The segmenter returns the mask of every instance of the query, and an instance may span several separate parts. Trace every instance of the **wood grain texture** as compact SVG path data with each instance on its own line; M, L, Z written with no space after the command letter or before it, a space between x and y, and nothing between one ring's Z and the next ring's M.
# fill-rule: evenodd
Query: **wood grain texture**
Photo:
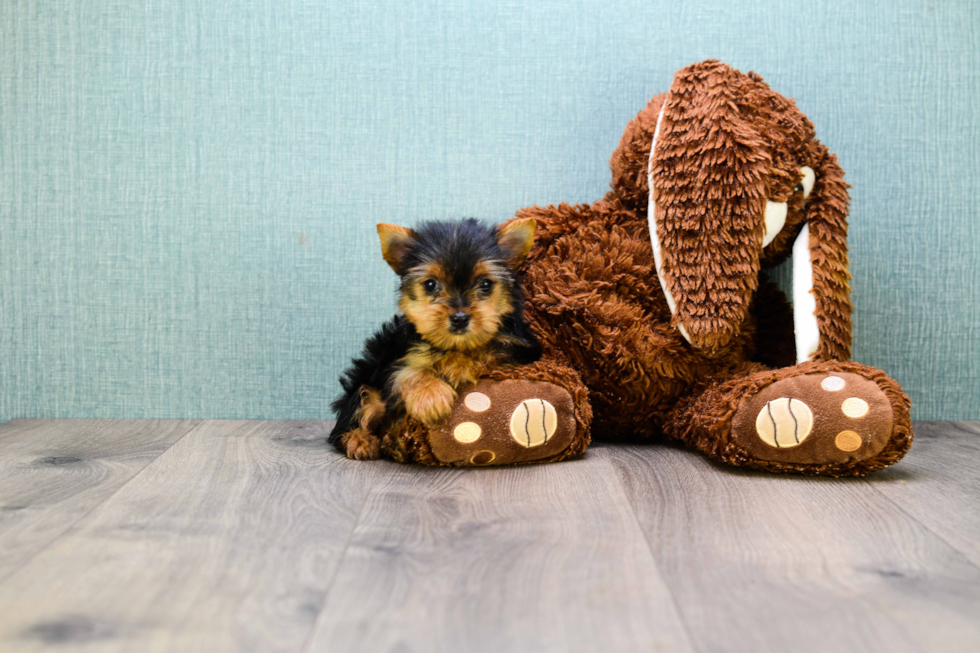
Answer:
M893 501L899 508L919 521L980 567L980 422L916 422L915 427L915 443L903 463L867 478L866 482Z
M308 651L687 651L693 649L610 463L588 456L583 460L551 465L492 469L428 469L396 466L371 494Z
M5 523L0 538L18 534L0 553L24 554L32 540L43 543L0 582L0 651L454 651L830 651L980 651L980 568L976 558L980 423L916 424L917 442L904 462L868 479L812 479L751 473L715 465L697 454L665 446L596 445L583 459L553 465L492 469L442 469L349 461L324 445L330 422L128 422L17 421L0 427L0 497L19 497L27 507L1 514L38 510L35 517Z
M299 651L318 613L377 468L346 460L324 444L329 423L203 422L80 523L0 586L0 638L6 650L31 651L46 650L105 651Z
M857 650L868 651L980 651L980 568L863 481L782 477L722 468L693 453L663 446L599 447L589 453L615 465L667 583L699 651L730 650L762 652Z
M197 422L173 420L16 420L0 426L0 581L14 572L132 478L187 432Z

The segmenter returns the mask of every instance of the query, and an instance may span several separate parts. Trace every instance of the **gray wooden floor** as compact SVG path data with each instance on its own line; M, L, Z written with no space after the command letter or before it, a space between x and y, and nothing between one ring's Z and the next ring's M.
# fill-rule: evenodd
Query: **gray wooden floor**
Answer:
M980 651L980 422L917 423L915 446L903 463L867 479L835 480L772 476L721 468L690 452L667 446L596 446L581 460L544 466L459 470L348 461L324 446L328 422L17 420L0 426L0 651L118 651L606 651Z

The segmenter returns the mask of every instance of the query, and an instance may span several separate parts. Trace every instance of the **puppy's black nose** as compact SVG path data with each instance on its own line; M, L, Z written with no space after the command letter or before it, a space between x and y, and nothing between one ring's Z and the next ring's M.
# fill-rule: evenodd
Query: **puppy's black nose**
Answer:
M468 326L470 318L467 314L462 311L457 311L449 316L450 326L455 330L460 330Z

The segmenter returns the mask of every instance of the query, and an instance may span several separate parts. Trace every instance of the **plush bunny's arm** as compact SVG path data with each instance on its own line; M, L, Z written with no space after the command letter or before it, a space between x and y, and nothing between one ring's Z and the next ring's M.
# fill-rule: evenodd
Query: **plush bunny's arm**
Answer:
M793 248L793 283L794 323L798 363L810 360L848 360L850 355L852 328L847 239L848 195L842 172L834 156L822 146L823 159L816 169L814 187L806 206L807 220Z

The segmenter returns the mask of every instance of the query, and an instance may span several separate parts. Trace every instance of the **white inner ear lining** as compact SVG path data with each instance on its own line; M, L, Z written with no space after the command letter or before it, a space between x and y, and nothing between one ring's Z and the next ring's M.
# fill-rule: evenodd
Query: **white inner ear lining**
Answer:
M810 250L809 225L805 223L793 246L792 255L792 268L793 308L795 343L798 363L810 360L816 352L819 346L820 335L816 315L816 300L813 290L813 271Z
M662 121L666 104L665 100L659 113L650 149L648 164L648 224L655 262L655 266L658 279L672 316L676 315L676 302L665 281L663 274L663 258L660 241L657 233L656 214L656 204L654 200L653 165L654 152ZM677 328L686 341L691 342L690 335L682 322L678 321Z
M800 171L802 176L801 184L803 187L804 199L807 199L811 193L815 184L815 172L810 166L803 166Z
M788 212L788 203L767 201L764 216L764 230L762 244L763 248L767 247L784 227ZM800 169L804 200L808 198L815 184L815 172L809 166L805 166Z
M764 216L764 230L762 244L763 248L769 245L783 228L785 224L788 212L788 203L767 201Z
M812 359L819 347L820 334L816 316L816 300L813 290L813 271L810 248L809 225L805 222L803 228L794 243L792 253L793 278L792 282L793 294L794 335L798 364ZM810 166L802 166L801 171L804 200L809 197L815 185L816 177L815 172Z

